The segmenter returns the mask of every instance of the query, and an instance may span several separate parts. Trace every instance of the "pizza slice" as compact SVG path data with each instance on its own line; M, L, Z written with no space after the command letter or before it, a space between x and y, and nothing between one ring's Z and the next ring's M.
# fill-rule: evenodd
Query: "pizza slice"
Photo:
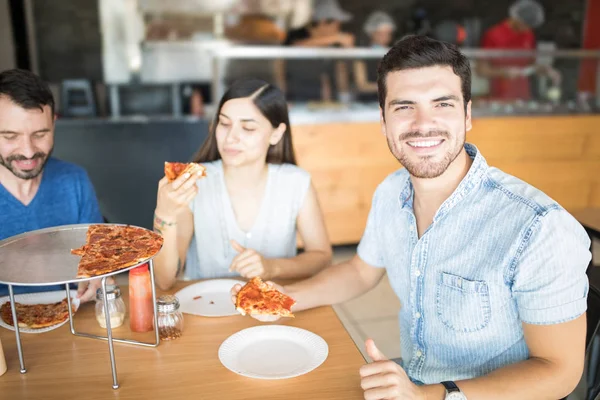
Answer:
M295 300L277 290L271 285L262 281L260 277L254 277L238 292L236 300L236 309L243 315L271 315L285 317L294 317L291 308L295 303Z
M139 227L116 225L89 225L85 244L80 248L71 250L71 253L82 257L78 265L77 278L86 278L106 274L144 262L156 255L163 245L163 237L157 233Z
M65 297L62 301L50 304L24 304L15 302L15 307L17 314L17 321L20 328L40 329L58 324L68 319L69 316L67 299ZM5 302L0 308L0 315L4 323L13 326L12 310L9 302ZM76 313L76 306L72 302L72 312Z
M102 225L90 225L86 233L86 243L78 249L72 249L70 254L76 255L83 256L90 247L92 245L103 239L105 236L111 232L110 226Z
M165 162L164 171L167 178L169 182L173 181L178 177L186 173L194 174L203 173L199 176L206 176L205 167L200 164L196 163Z

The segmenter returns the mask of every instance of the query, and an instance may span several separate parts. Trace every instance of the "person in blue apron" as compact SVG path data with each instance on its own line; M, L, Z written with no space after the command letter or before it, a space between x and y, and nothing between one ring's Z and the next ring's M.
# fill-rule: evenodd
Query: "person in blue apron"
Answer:
M51 156L54 144L55 113L53 96L47 84L30 71L14 69L0 72L0 240L31 231L63 225L87 223L101 223L103 220L93 186L85 170L76 165L59 160ZM94 298L96 289L100 286L100 279L80 284L78 296L83 302ZM64 290L64 285L58 286L14 286L14 294L22 293ZM8 286L0 284L0 296L7 296ZM19 264L12 268L21 268Z

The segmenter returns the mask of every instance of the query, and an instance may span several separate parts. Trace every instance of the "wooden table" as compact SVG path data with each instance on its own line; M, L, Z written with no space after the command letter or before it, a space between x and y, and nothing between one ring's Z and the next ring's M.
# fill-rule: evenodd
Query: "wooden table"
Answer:
M144 399L303 399L363 399L358 369L366 362L331 307L323 307L300 313L293 319L281 319L278 323L306 329L320 335L329 345L329 355L326 361L314 371L296 378L280 380L262 380L243 377L226 369L218 359L218 348L225 339L239 330L261 324L250 317L235 316L212 318L184 315L184 334L180 339L170 342L163 342L156 348L145 348L115 343L115 351L120 388L113 391L107 342L72 336L67 324L55 330L41 334L21 334L27 374L20 374L14 331L0 328L0 335L8 367L6 374L0 377L0 398L5 399ZM76 328L80 331L103 334L94 317L94 302L83 304L74 319ZM131 334L127 319L122 327L113 330L114 337L126 337L149 341L151 334ZM191 282L181 282L170 293L177 291ZM127 304L127 286L122 286L123 298Z

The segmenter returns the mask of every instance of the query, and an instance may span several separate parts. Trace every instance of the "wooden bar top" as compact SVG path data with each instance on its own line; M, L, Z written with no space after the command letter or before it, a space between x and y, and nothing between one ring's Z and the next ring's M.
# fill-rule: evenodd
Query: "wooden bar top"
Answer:
M231 335L243 329L262 324L252 318L239 316L212 318L184 314L184 332L182 337L172 342L164 341L156 349L117 343L114 344L118 377L120 388L113 391L108 344L104 341L73 336L70 332L68 323L50 332L39 334L21 334L26 373L20 375L15 333L0 327L0 335L8 368L6 374L0 377L0 398L7 399L168 399L332 399L363 399L363 392L360 386L359 368L365 360L331 307L322 307L298 313L294 319L281 319L277 324L299 327L320 335L329 345L329 356L321 366L309 373L295 378L279 380L252 379L235 374L224 367L218 359L218 350L221 343ZM88 333L103 334L94 316L94 302L88 302L80 308L74 318L76 331ZM152 334L134 334L129 331L129 322L127 318L122 326L113 330L113 337L151 341ZM173 293L192 282L181 282L168 293ZM121 286L123 297L127 306L127 286Z

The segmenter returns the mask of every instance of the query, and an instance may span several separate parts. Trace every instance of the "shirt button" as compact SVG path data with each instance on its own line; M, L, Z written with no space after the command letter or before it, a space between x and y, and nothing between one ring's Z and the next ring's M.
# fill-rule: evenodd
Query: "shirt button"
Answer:
M250 239L252 236L253 235L249 232L246 234L246 238Z
M422 315L418 312L415 313L415 318L419 319L421 316Z
M415 276L419 277L421 274L422 273L418 270L415 272Z
M411 232L414 231L414 227L412 224L409 228L409 229Z
M422 352L419 350L417 350L415 354L417 358L420 358L422 356Z

